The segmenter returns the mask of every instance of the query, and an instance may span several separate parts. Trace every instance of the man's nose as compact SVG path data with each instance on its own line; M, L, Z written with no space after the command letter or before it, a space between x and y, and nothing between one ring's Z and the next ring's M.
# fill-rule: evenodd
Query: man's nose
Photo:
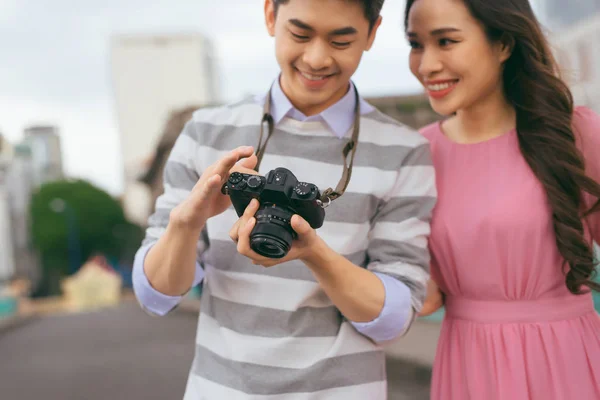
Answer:
M318 71L330 67L333 63L332 59L330 46L322 41L316 40L306 46L302 60L309 67L314 71Z

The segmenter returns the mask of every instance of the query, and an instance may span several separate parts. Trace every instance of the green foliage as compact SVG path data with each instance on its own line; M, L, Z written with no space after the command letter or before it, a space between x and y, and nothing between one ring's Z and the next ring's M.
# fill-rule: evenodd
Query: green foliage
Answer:
M40 255L46 287L42 290L51 294L57 294L58 286L57 281L71 272L70 268L79 268L92 254L101 253L112 259L122 260L124 253L131 255L131 248L139 246L140 229L126 220L121 206L118 201L102 190L83 180L58 181L45 184L33 195L30 206L32 243Z

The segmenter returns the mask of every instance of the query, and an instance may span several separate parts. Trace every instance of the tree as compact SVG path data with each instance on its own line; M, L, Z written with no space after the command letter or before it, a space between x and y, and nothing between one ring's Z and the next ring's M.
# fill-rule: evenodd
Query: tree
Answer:
M100 253L111 259L121 261L124 252L131 252L132 241L131 234L136 236L134 240L138 240L139 230L126 220L122 207L119 202L104 191L83 180L74 180L70 181L57 181L45 184L33 195L30 207L32 242L40 257L43 274L42 282L35 294L41 296L60 294L60 280L78 270L92 254Z

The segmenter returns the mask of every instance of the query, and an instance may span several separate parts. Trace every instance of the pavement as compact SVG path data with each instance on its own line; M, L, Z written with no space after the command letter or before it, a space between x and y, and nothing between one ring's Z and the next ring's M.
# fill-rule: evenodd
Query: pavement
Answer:
M126 301L120 307L79 314L55 314L32 317L0 326L0 399L5 400L55 400L181 399L192 360L198 314L186 311L185 306L162 318L147 316L134 301ZM431 375L430 361L436 343L428 343L435 335L438 324L418 322L407 336L387 348L387 365L389 385L389 400L425 400L429 398L429 383Z

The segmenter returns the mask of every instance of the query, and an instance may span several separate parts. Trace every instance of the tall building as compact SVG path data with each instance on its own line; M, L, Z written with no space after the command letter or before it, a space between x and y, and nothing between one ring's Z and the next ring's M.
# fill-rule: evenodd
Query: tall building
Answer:
M41 277L38 260L35 252L31 246L30 237L30 214L29 210L32 193L34 189L34 164L30 147L24 144L14 146L13 154L5 181L8 192L11 234L14 258L15 272L18 276L27 278L35 286Z
M572 0L567 3L565 0L540 0L540 18L551 33L551 41L556 53L557 59L561 67L563 77L570 85L577 105L585 105L600 113L600 47L597 43L600 39L600 0Z
M33 185L36 187L44 183L62 179L64 176L62 154L61 143L57 128L53 126L32 126L25 129L22 143L30 148L33 173Z
M169 119L173 111L191 106L202 106L218 102L218 81L215 69L214 53L211 43L200 34L184 35L142 36L118 36L113 39L111 45L111 58L112 78L120 136L125 182L122 200L127 217L140 225L145 225L152 206L150 193L147 186L138 181L152 161L155 149L160 139L164 125Z
M9 159L7 155L10 145L0 134L0 289L4 282L12 278L15 270L14 260L13 245L11 237L10 203L6 181L9 164Z

